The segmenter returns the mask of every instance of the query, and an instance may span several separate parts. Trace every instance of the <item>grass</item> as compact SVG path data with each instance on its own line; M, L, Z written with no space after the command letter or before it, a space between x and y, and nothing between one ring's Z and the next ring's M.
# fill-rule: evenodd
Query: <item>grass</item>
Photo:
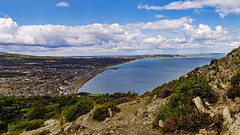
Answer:
M88 94L88 96L93 97L97 97L102 95L104 94Z
M85 77L76 81L75 82L74 84L77 85L83 81L89 78L87 77Z

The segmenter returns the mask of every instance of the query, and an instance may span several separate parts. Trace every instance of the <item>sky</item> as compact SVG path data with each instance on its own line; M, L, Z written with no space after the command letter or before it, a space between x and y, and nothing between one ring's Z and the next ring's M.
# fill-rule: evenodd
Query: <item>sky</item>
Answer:
M150 54L182 54L205 53L226 53L239 46L240 42L240 0L188 0L184 1L172 0L62 0L0 0L0 52L5 52L44 56L63 56L108 55L127 55Z

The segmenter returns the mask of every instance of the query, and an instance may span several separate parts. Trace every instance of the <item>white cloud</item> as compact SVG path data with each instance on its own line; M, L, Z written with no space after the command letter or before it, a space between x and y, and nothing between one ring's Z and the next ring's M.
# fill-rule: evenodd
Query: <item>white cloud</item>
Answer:
M166 16L159 14L154 16L157 18L164 18Z
M57 2L56 7L69 7L69 4L67 2L63 1L62 1L58 3Z
M198 48L211 47L213 48L236 47L240 42L240 37L231 37L227 30L221 26L216 26L214 30L207 25L201 24L197 27L192 24L193 20L192 18L184 17L177 19L164 19L153 22L145 22L122 25L116 24L101 24L97 23L88 25L78 26L70 27L72 26L56 25L26 25L20 26L10 18L0 18L0 47L1 51L42 55L84 55L117 54L129 54L130 50L132 54L137 53L162 52L162 49L166 50L179 48L185 50L188 48ZM158 34L144 33L143 30L150 30L158 31Z
M240 1L238 0L191 0L193 1L188 0L186 1L180 1L169 3L168 5L162 6L156 6L142 5L138 5L138 9L156 10L179 10L196 9L201 9L207 7L214 7L216 12L217 13L218 13L221 18L224 18L226 15L231 14L240 14Z
M155 45L163 43L165 41L166 41L167 38L166 37L162 37L161 35L156 36L158 37L148 38L144 39L143 41L144 43L155 44Z
M215 31L211 29L208 25L199 24L198 28L194 29L192 25L186 24L184 28L185 36L188 42L199 42L212 41L226 42L230 40L232 38L229 35L227 30L222 28L221 26L217 26L215 27Z

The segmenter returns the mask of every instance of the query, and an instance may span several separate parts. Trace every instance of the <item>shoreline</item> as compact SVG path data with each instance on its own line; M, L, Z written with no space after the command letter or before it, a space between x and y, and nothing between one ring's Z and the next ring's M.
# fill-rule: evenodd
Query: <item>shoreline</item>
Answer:
M74 94L78 94L79 93L79 89L86 83L92 79L96 77L102 73L103 72L109 70L116 70L119 68L108 68L106 67L110 67L109 66L105 67L105 68L95 72L92 76L86 77L82 79L82 81L77 84L72 93ZM109 65L112 66L126 63L133 62L140 60L142 59L134 59L132 60L131 60L127 62L122 62L117 64ZM168 57L158 57L161 58L170 58ZM180 58L175 56L173 57L171 58ZM149 58L143 58L146 59L151 59Z
M109 69L104 69L102 70L96 71L94 74L88 77L82 79L82 81L77 84L73 91L73 94L77 94L80 92L78 92L81 87L86 83L92 79L99 75L103 72Z

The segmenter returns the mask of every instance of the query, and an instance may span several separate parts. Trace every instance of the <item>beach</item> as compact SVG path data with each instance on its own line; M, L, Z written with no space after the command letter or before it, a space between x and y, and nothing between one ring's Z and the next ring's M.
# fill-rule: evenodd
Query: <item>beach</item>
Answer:
M84 77L81 81L82 82L79 82L75 88L74 87L73 94L78 94L78 90L86 83L89 81L103 72L107 70L110 70L108 69L104 69L100 70L95 72L95 73L88 77Z

